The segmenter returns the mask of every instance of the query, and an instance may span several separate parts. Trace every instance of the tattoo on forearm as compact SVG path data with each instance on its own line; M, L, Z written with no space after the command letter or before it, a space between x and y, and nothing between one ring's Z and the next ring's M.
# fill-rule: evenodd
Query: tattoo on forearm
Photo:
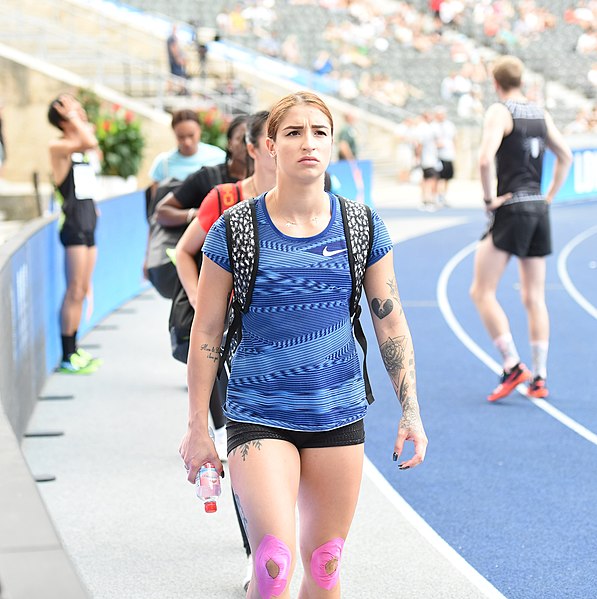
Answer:
M371 306L373 313L381 320L393 311L393 303L391 299L382 300L378 298L374 298L371 302Z
M400 337L390 338L385 342L380 345L380 349L384 365L389 375L400 403L404 411L404 406L409 398L415 397L416 381L414 362L414 351L412 346L407 350L407 339L405 335Z
M238 446L231 452L235 456L238 449L243 460L245 462L251 445L257 450L261 450L262 445L259 440L255 440Z
M415 396L406 398L402 404L403 410L402 417L400 421L399 427L403 429L407 429L413 432L423 433L423 427L420 415L419 405Z
M404 369L404 359L406 339L405 335L400 337L390 338L385 342L380 345L380 349L384 365L392 380L396 389L399 389L399 379L400 375Z
M393 277L386 282L390 290L390 294L394 301L399 310L401 316L403 311L401 300L399 295L397 283L395 277Z
M215 362L219 362L220 356L219 349L213 346L211 347L207 344L203 344L200 346L200 350L206 353L206 358Z
M390 314L394 310L395 306L400 317L403 312L396 281L394 277L386 281L390 291L391 298L384 299L380 298L373 298L371 302L371 308L375 316L381 320Z

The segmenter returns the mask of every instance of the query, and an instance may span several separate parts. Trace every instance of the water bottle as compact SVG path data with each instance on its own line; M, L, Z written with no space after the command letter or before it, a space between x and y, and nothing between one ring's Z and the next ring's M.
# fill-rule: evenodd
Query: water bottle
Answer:
M201 467L196 478L196 494L204 503L204 508L206 513L213 513L217 511L217 499L221 493L220 477L214 465L209 462L205 462ZM213 442L214 434L210 426L209 434Z

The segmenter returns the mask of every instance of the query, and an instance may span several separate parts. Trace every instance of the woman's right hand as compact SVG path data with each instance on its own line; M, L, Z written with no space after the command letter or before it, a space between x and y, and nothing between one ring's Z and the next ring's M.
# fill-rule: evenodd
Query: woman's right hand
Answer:
M209 435L208 429L199 431L191 427L189 427L181 442L179 450L181 456L188 474L187 478L190 483L194 484L198 473L202 465L209 461L215 467L221 477L224 476L223 466L218 456L214 443Z

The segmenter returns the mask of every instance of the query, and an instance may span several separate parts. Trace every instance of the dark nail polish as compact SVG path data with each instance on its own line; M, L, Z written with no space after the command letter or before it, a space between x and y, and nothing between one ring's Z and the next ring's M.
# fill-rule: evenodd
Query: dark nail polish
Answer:
M400 465L399 468L401 470L406 470L410 468L410 466L408 466Z
M394 452L392 458L392 459L394 462L398 460L398 456L397 453Z
M225 474L224 469L221 473L221 478L225 478Z

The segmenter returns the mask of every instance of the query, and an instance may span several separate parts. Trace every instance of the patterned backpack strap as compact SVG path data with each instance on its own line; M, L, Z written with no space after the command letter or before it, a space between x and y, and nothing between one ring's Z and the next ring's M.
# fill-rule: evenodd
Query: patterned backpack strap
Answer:
M367 349L367 341L360 320L361 309L360 302L366 268L370 257L373 240L373 223L370 208L364 204L338 196L342 217L347 247L347 256L351 273L352 287L350 308L355 338L361 347L363 354L363 376L367 401L370 405L374 400L366 363Z
M218 377L221 373L225 364L229 363L242 337L242 328L241 323L242 313L246 313L249 308L258 268L259 249L255 200L241 201L224 212L227 246L233 279L233 290L227 319L228 327L218 370Z
M251 199L237 204L224 212L228 250L233 279L233 289L236 303L243 312L247 312L249 307L256 276L259 253L257 238L257 225L255 201Z
M367 205L338 196L341 210L347 247L347 251L352 280L352 288L350 310L351 316L359 312L360 300L366 268L370 257L373 239L373 225L371 211Z

